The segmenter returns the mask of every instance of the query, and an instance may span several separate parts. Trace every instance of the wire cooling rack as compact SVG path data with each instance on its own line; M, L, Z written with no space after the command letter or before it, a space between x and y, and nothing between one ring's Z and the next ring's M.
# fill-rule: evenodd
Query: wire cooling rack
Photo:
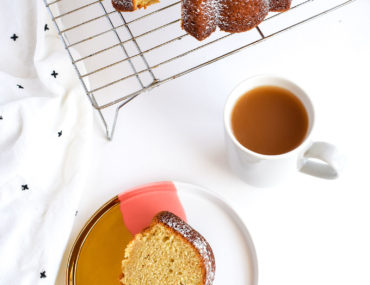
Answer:
M105 128L107 138L112 139L116 125L119 112L123 106L140 94L171 80L189 73L279 34L350 3L356 0L293 0L291 9L283 13L270 13L262 23L254 29L245 33L233 34L217 31L205 40L200 42L190 36L180 28L181 1L175 0L161 0L160 4L153 5L146 9L133 12L118 13L111 5L111 0L44 0L46 6L49 11L83 86L94 108L99 112Z

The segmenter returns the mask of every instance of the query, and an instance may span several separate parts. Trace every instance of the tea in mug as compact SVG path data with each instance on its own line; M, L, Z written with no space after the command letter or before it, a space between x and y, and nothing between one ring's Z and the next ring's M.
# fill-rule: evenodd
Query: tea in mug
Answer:
M290 91L280 87L274 86L261 86L247 92L242 96L237 101L232 112L231 122L233 132L237 140L246 148L254 152L266 155L279 155L291 151L300 145L305 138L308 131L309 121L307 112L302 102Z

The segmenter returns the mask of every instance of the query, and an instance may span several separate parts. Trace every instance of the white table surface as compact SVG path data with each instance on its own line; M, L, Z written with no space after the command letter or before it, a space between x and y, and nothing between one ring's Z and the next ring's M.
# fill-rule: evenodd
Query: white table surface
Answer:
M81 203L76 220L56 284L65 284L65 268L70 248L79 231L85 222L103 202L126 189L153 181L174 180L197 184L223 195L242 217L254 240L259 264L259 284L309 285L346 284L370 284L370 127L370 0L358 0L352 4L302 26L178 79L174 80L135 99L121 112L114 140L110 143L105 139L98 116L96 118L92 165L85 196ZM322 180L298 173L291 177L284 185L261 189L248 186L232 173L226 161L223 136L223 106L228 94L237 83L250 76L262 73L272 73L291 79L306 89L313 101L316 111L316 123L312 138L335 143L346 156L346 167L341 177L333 181Z

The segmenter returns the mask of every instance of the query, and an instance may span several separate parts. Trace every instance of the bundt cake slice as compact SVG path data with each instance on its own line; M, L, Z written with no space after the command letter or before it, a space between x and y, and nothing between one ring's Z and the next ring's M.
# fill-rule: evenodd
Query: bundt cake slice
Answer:
M129 11L133 11L139 8L145 8L150 5L161 2L158 0L112 0L112 4L115 9L122 12Z
M161 212L154 217L150 226L142 232L136 235L126 248L124 259L122 262L122 276L121 283L124 285L187 285L212 285L215 274L215 262L213 253L210 246L204 238L187 224L175 215L169 212Z

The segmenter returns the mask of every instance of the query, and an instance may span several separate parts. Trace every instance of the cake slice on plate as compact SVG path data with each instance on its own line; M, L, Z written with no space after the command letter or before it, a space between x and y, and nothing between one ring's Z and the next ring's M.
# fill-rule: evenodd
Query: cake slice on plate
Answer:
M124 260L122 262L122 276L121 283L124 285L142 285L146 284L155 285L212 285L215 274L215 259L211 248L205 238L174 214L165 211L157 214L153 219L149 228L136 235L126 248Z

